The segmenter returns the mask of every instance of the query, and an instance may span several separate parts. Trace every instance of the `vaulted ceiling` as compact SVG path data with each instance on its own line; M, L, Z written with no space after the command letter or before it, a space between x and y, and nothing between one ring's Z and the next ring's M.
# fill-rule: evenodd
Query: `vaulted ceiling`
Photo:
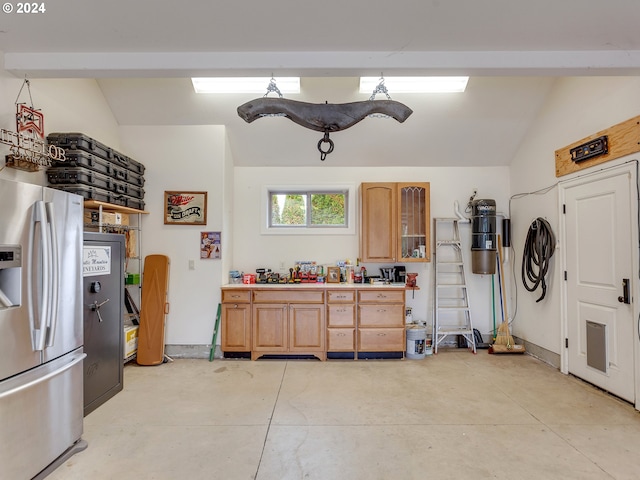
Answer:
M316 146L321 135L282 118L264 118L247 125L236 113L237 106L259 95L195 95L189 76L224 75L302 76L301 94L286 97L311 102L340 103L368 99L369 94L358 94L358 75L471 75L465 94L426 95L388 93L415 111L403 125L390 119L368 118L351 128L331 135L336 147L324 164L338 166L412 165L508 165L558 76L640 75L639 1L635 0L539 0L531 3L508 0L415 0L352 2L329 0L318 2L286 0L225 2L197 0L186 2L69 0L42 3L47 11L27 14L9 13L0 14L0 51L4 52L4 69L22 78L96 78L118 122L123 125L226 124L236 165L316 166L321 164Z

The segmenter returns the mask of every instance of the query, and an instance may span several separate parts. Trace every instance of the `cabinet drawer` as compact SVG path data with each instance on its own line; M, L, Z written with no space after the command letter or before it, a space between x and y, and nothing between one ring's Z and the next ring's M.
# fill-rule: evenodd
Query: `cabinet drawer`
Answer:
M329 328L327 331L327 351L355 351L355 329L343 328Z
M400 303L404 304L405 298L405 292L403 289L391 290L385 290L381 291L377 289L373 290L358 290L358 301L362 303Z
M358 332L358 350L364 352L397 351L405 351L405 328L361 328Z
M246 290L222 290L222 303L250 303L250 291Z
M382 304L378 305L358 305L358 312L359 326L364 327L404 327L405 318L404 317L404 305L395 305Z
M267 290L253 290L253 301L260 303L324 303L324 291L313 290L311 291L307 290L293 291L291 289L287 290Z
M333 305L328 305L327 310L328 318L327 323L328 327L344 327L355 326L355 304L335 304Z
M349 303L355 303L355 290L340 290L338 291L327 291L327 299L328 303L338 303L342 302Z

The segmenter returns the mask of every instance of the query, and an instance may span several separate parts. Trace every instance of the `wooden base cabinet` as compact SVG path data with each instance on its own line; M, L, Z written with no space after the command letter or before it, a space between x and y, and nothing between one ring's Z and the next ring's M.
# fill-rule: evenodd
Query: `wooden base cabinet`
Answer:
M222 294L221 329L221 348L223 352L251 352L251 315L250 292L246 291L227 290L223 290Z
M322 360L326 360L325 333L324 291L267 290L263 291L257 290L253 292L252 323L252 341L251 358L254 360L264 355L292 354L307 355L313 355Z
M406 344L405 337L405 288L355 286L344 288L327 286L310 289L293 286L289 287L222 288L221 345L223 352L249 352L253 361L265 355L312 355L324 361L328 353L351 354L356 360L359 353L394 352L404 352Z
M329 290L327 293L327 352L353 352L355 359L356 343L356 301L355 290Z
M249 352L251 349L251 312L250 305L246 304L237 304L233 305L223 304L222 309L222 342L221 346L223 351L244 352Z
M406 344L404 310L405 290L358 290L358 352L404 352Z

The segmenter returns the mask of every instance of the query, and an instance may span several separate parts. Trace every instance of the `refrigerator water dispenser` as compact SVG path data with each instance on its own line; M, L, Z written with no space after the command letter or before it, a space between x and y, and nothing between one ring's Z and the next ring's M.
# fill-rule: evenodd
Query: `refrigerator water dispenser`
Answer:
M20 306L21 294L20 296L21 279L22 257L21 246L17 245L0 245L0 309L16 306Z

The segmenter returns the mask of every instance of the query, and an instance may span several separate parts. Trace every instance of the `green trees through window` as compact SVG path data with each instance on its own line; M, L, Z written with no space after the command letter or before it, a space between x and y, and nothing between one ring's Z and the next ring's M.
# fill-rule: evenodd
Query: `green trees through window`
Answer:
M339 192L269 192L271 209L270 214L270 227L347 227L347 192L341 191Z

